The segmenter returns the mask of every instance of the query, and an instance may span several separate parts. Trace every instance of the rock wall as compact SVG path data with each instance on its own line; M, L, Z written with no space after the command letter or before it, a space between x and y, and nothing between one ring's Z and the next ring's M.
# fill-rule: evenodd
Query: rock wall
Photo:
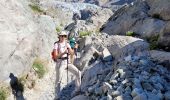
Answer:
M169 33L168 29L169 25L169 12L170 2L166 0L156 0L158 1L150 0L138 0L132 4L124 7L125 8L120 9L117 11L115 13L101 29L102 32L105 32L111 35L116 35L114 34L122 35L126 35L126 32L131 31L135 33L137 35L142 38L149 39L151 40L152 39L156 36L158 36L157 42L160 47L170 47L165 43L169 43ZM165 35L166 37L163 36ZM166 44L163 44L164 43Z
M54 40L57 36L55 34L55 25L51 17L48 16L35 14L32 10L28 5L29 4L27 1L21 0L11 0L7 2L4 0L0 1L0 14L1 12L0 19L0 36L1 34L0 41L1 48L0 51L0 74L1 72L0 78L0 82L4 81L4 80L8 79L9 75L9 73L12 73L17 76L22 75L28 72L32 66L33 61L35 57L39 56L48 60L49 61L51 48L54 42Z

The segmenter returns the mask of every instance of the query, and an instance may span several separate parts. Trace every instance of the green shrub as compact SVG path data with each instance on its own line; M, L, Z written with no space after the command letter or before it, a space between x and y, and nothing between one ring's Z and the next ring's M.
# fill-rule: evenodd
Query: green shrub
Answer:
M41 13L44 11L36 4L29 4L29 6L33 11Z
M9 93L8 89L3 87L0 87L0 100L6 100Z
M157 43L159 36L160 35L155 35L157 36L152 36L152 37L147 39L150 44L150 48L149 46L150 50L151 50L159 48L158 47L158 43Z
M56 28L56 32L61 32L61 30L62 30L60 26L57 26Z
M88 31L81 31L79 32L80 36L81 37L86 36L92 34L92 32Z
M134 36L135 34L135 33L131 31L127 31L129 32L126 32L126 36Z
M36 59L35 60L32 67L33 67L33 68L38 75L39 78L43 78L44 74L45 76L46 70L45 65L43 60L42 60L38 58Z

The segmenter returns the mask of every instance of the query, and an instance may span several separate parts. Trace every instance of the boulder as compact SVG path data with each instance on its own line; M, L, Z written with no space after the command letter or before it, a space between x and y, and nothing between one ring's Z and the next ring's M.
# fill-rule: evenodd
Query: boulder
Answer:
M83 95L79 95L75 97L70 100L88 100L88 97Z
M120 36L114 35L116 36L111 36L106 39L104 39L104 46L107 47L110 52L115 59L115 61L119 59L125 59L123 58L129 55L136 55L141 56L148 55L147 51L148 49L148 45L149 47L148 43L141 39L127 36Z
M170 98L170 91L168 91L164 94L165 100L169 100Z
M116 35L114 34L121 35L125 35L126 32L131 30L131 28L133 28L136 24L139 21L148 17L147 12L149 7L147 6L146 2L140 1L138 2L137 2L132 6L126 6L123 8L122 8L115 12L111 18L109 18L108 22L104 25L102 26L101 31L111 35Z
M150 7L150 9L148 13L150 14L148 15L152 15L150 16L160 19L166 20L170 20L170 15L167 13L170 13L170 9L169 11L170 7L170 2L166 0L155 0L157 1L153 0L146 0L148 4Z
M169 69L170 69L170 53L168 52L155 50L151 50L150 53L151 58L156 61L157 61L164 66Z
M160 33L160 35L158 39L158 45L161 47L166 48L164 49L170 51L170 22L168 22L165 27L164 27Z
M55 40L56 35L54 29L55 31L55 25L51 17L42 15L36 16L38 15L33 15L32 10L28 5L28 1L22 2L15 0L7 2L3 1L0 4L0 11L2 15L0 15L1 22L0 23L0 35L1 33L0 42L1 47L0 54L0 74L1 72L0 78L0 82L4 81L4 80L8 79L10 73L12 73L17 76L22 76L23 74L27 74L30 70L32 66L35 57L39 56L44 58L49 61L51 58L49 55L53 46L53 44ZM43 50L43 54L42 53Z

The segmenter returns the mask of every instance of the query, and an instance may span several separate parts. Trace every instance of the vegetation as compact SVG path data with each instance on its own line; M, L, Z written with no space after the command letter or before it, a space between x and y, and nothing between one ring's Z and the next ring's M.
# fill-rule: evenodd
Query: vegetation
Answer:
M6 100L9 94L9 89L4 87L0 87L0 100Z
M39 78L43 78L43 77L45 74L47 70L46 67L46 65L42 59L37 58L36 60L35 58L35 60L32 67L33 67L33 68L38 75Z
M93 33L89 31L80 31L80 33L79 31L80 37L87 36Z
M150 44L150 50L157 49L158 47L158 43L157 43L159 36L160 35L157 35L152 37L146 40L148 40Z
M127 33L126 31L126 36L134 36L136 34L132 31L128 31Z
M62 30L60 26L57 26L56 28L56 32L61 32L61 30Z
M35 4L29 4L29 7L34 11L39 13L43 13L44 12L40 7L39 5Z

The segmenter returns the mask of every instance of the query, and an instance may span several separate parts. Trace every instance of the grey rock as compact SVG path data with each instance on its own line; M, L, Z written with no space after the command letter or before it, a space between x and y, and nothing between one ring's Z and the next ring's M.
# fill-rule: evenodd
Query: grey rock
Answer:
M168 22L165 27L165 29L164 27L160 33L160 35L158 39L158 45L166 50L168 50L169 52L170 48L170 44L169 46L170 40L169 41L170 37L169 35L170 29L169 30L170 26L170 22Z
M95 88L95 94L98 95L102 95L103 94L103 90L102 87L97 87L99 88Z
M126 94L127 93L131 93L132 91L132 90L128 85L125 89Z
M140 89L136 88L132 90L134 91L131 92L132 97L134 97L142 93L142 90Z
M109 83L105 82L104 82L102 87L105 94L107 91L112 89L112 87Z
M143 94L140 94L134 97L133 100L147 100L147 98L146 94L142 93Z
M154 89L150 83L146 82L142 82L142 85L143 89L147 90L148 91L152 91Z
M170 53L168 52L160 51L156 50L152 50L151 52L150 50L151 58L156 61L157 61L161 64L165 66L165 67L169 69L169 63L167 62L170 62ZM165 43L165 42L164 41L164 43Z
M114 85L118 83L117 80L110 80L110 84L113 84Z
M107 48L105 48L102 53L103 60L106 61L112 61L113 60L112 56Z
M128 56L124 58L126 62L127 61L131 61L132 59L131 55Z
M156 84L153 84L154 88L158 90L163 91L164 90L164 86L163 88L162 84L158 83L154 83Z
M79 95L75 97L70 100L88 100L88 97L83 95Z
M115 92L111 92L113 93L111 94L114 98L122 94L118 91L113 91Z
M112 95L111 97L108 93L107 98L107 100L113 100Z
M142 88L141 84L141 80L140 80L136 78L135 77L133 81L134 85L133 83L133 88ZM136 76L136 75L135 74L135 76Z
M127 31L131 30L131 29L135 24L136 26L136 22L148 17L147 12L149 10L147 4L145 2L141 1L137 2L131 7L132 6L127 6L123 8L125 9L120 9L122 10L118 12L118 11L115 13L105 25L103 25L102 32L105 32L109 34L115 34L113 35L117 34L122 35L126 33Z
M107 96L104 96L99 99L100 100L107 100Z
M124 100L122 94L121 96L118 96L114 99L119 100Z
M168 92L165 92L164 96L165 98L165 100L170 100L170 91L166 91Z
M124 85L130 81L127 79L126 79L122 81L123 86Z
M161 100L158 95L148 92L146 94L148 98L148 100Z
M164 0L163 1L161 0L153 1L155 0L148 0L147 3L148 3L150 7L149 14L154 17L155 16L156 16L161 19L165 20L169 20L170 18L170 16L166 14L169 13L169 7L170 3L168 1Z

